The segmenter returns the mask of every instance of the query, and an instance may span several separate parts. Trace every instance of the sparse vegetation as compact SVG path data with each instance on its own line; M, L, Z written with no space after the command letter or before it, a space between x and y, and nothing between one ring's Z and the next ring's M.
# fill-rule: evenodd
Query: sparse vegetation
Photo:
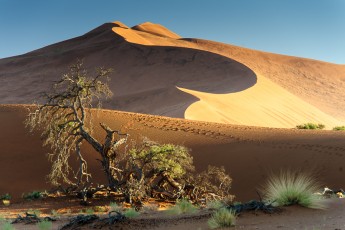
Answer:
M94 214L94 210L91 208L89 208L85 210L85 212L87 215L91 215Z
M214 200L207 202L206 207L206 208L210 209L217 210L225 206L225 205L222 201L218 200Z
M112 211L116 212L120 212L122 208L116 203L114 202L112 202L109 204L110 208L110 213Z
M174 206L169 209L168 208L168 213L171 214L175 215L186 214L192 214L197 212L198 208L191 203L191 202L186 199L180 199L182 200L178 200Z
M38 229L43 230L47 230L52 229L52 222L47 220L42 220L42 221L37 223L37 225Z
M45 197L45 192L44 192L35 191L31 192L27 194L23 194L23 196L22 197L27 200L35 200L40 199L44 197Z
M345 126L337 126L333 128L333 130L338 131L345 131Z
M220 208L222 209L217 210L208 221L208 226L212 229L223 228L235 226L236 216L234 212L225 208Z
M15 227L10 222L6 222L2 224L1 229L2 230L15 230Z
M0 200L11 200L11 195L7 193L5 194L0 196Z
M323 124L307 123L304 124L300 125L297 125L296 128L299 129L324 129L325 127L325 125Z
M141 214L133 208L128 208L130 209L126 209L123 213L123 215L127 218L135 218L139 216Z
M316 209L322 209L326 208L325 200L315 194L319 191L320 187L316 180L310 174L302 173L293 173L288 171L286 172L282 172L277 176L271 176L268 181L263 190L265 196L265 200L275 206L285 206L297 204L306 207Z

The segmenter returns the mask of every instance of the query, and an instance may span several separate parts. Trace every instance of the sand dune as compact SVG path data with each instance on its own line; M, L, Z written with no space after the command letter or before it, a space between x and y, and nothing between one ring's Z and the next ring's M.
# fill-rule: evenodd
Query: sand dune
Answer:
M185 118L197 120L249 125L291 128L298 124L308 122L322 122L329 128L345 123L345 81L345 65L338 65L307 59L267 53L200 39L184 39L161 25L147 22L130 28L121 22L105 24L79 37L48 46L24 55L0 60L0 103L32 103L42 91L46 91L54 80L58 79L77 58L84 58L85 64L92 73L93 67L102 66L115 68L110 85L115 95L112 100L104 103L105 108Z
M238 200L257 199L256 189L262 185L269 173L278 171L282 168L316 170L319 176L320 181L333 188L338 188L342 186L344 167L342 163L345 159L345 133L333 131L314 131L259 128L244 126L226 125L219 123L212 123L140 114L120 112L108 110L102 110L94 111L95 125L101 120L114 129L126 128L133 138L138 135L144 135L153 140L163 143L183 144L191 149L197 171L204 170L209 164L213 165L224 166L233 179L232 192L236 195ZM50 168L45 153L49 150L41 148L41 142L38 133L33 135L28 133L23 124L27 111L26 106L16 105L1 105L0 110L0 120L5 121L0 123L0 137L2 144L0 158L0 193L8 192L18 197L24 192L47 189L49 185L46 181L45 176ZM96 181L104 180L94 153L90 147L83 148L86 154ZM100 128L95 129L97 138L102 139L104 134Z

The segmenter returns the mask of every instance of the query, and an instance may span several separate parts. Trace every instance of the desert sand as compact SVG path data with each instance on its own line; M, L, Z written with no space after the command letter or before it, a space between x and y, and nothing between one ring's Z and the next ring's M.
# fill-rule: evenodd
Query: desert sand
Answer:
M283 128L292 128L299 124L309 122L324 123L328 129L345 124L345 101L341 98L345 98L345 66L308 59L268 53L200 39L191 39L183 38L159 24L145 23L130 28L119 21L105 24L79 37L48 46L23 55L0 60L0 103L32 103L42 91L48 91L52 81L58 79L62 73L67 71L69 65L78 58L82 58L91 73L94 67L102 66L115 69L109 86L115 94L112 99L104 104L104 108L213 122Z
M9 193L19 202L23 192L50 189L46 176L50 168L46 155L48 148L43 148L39 133L30 133L23 123L28 113L28 109L43 91L47 91L53 81L58 79L77 58L82 58L90 73L98 66L115 68L109 84L115 95L103 104L103 109L93 111L94 123L105 122L109 127L127 132L133 137L144 136L158 142L184 145L191 150L197 171L202 171L209 165L223 166L233 179L232 192L238 201L246 201L259 198L257 192L271 173L276 173L283 169L312 171L324 186L336 189L344 188L345 132L326 130L298 130L293 128L299 124L309 122L324 123L327 129L345 124L345 66L308 59L268 53L200 39L183 38L159 24L144 23L131 28L119 22L105 24L79 37L57 43L19 56L0 59L0 138L1 142L0 159L0 194ZM238 228L259 229L274 229L282 227L289 229L309 227L318 218L315 226L324 229L343 228L344 224L339 217L343 211L343 200L334 200L329 211L314 211L296 207L287 208L284 215L273 216L246 214L238 220ZM96 159L96 153L87 145L82 149L87 155L94 180L98 182L105 181ZM191 229L193 225L205 229L205 219L193 221L187 219L178 229ZM100 140L105 136L103 132L96 124L95 134ZM172 224L167 227L174 230L176 225ZM6 212L6 208L2 207L0 212ZM285 226L294 221L295 225Z

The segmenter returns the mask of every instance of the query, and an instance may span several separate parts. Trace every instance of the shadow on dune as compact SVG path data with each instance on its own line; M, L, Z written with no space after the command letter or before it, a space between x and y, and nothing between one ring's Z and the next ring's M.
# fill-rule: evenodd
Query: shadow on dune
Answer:
M111 78L110 87L115 96L110 100L104 103L104 108L151 114L157 114L175 117L184 117L184 112L188 106L197 101L198 99L177 89L175 86L203 92L217 94L233 93L244 90L254 85L257 79L255 73L244 65L226 57L206 51L187 48L162 46L147 46L130 43L111 30L114 24L107 23L82 36L48 46L43 48L23 55L0 60L0 103L32 103L41 92L48 90L53 81L59 78L77 58L83 58L86 67L91 71L96 67L102 66L115 69Z

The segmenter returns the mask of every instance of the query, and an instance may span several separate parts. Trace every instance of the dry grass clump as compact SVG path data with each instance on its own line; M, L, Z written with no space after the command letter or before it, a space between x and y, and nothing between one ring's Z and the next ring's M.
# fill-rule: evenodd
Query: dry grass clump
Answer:
M191 203L191 202L186 199L182 199L178 201L177 201L175 205L169 209L168 208L168 213L171 214L175 215L186 214L192 214L197 212L198 208Z
M139 216L141 214L133 208L128 208L130 209L125 210L123 213L124 216L128 218L135 218Z
M316 180L310 174L304 173L295 173L288 171L282 172L278 175L272 176L268 179L267 183L263 191L265 195L264 197L266 201L271 203L275 206L285 206L297 204L306 207L316 209L326 209L326 204L323 198L316 194L319 191L320 187Z
M223 228L235 226L236 216L234 211L226 209L227 208L221 208L213 214L211 218L208 220L208 224L209 228L214 229L219 228Z

